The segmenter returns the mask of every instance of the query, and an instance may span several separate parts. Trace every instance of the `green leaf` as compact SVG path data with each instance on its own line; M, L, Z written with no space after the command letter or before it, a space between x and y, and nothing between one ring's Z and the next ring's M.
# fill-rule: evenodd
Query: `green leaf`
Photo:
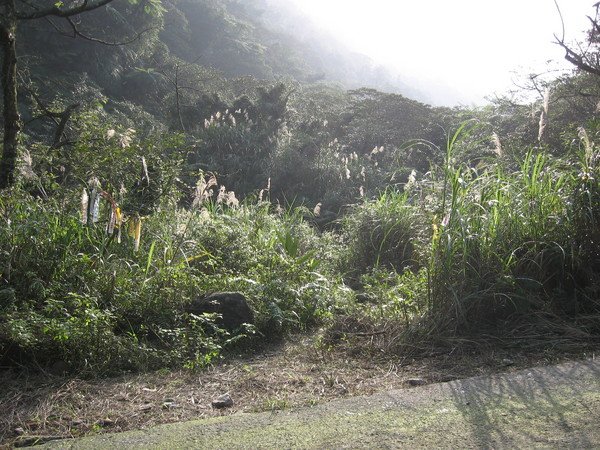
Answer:
M148 256L147 261L145 272L145 276L147 277L152 261L153 255L155 248L156 241L153 241L150 248Z

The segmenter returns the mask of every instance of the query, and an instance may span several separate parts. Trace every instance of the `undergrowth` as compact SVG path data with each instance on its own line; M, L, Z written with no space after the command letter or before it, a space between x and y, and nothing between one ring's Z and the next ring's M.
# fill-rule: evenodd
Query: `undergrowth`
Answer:
M272 214L268 203L249 204L234 208L210 202L201 209L186 210L178 208L175 201L166 202L152 215L143 220L141 244L136 252L134 238L124 237L122 244L107 234L105 223L88 226L80 222L76 198L69 201L40 200L16 189L0 196L0 265L3 282L0 291L0 352L4 364L37 365L41 367L60 366L96 375L127 370L140 370L176 366L201 367L214 361L225 347L245 336L257 335L272 338L291 330L309 327L329 316L336 303L347 295L331 269L331 246L325 245L326 237L317 238L315 232L296 213ZM233 335L219 328L213 315L194 316L185 312L185 307L195 298L216 291L238 291L245 294L256 315L256 325Z
M94 177L87 185L72 188L57 187L53 196L23 185L0 193L0 355L4 366L57 367L93 375L181 366L198 369L217 361L224 349L243 340L278 338L291 331L326 325L339 342L344 336L381 337L385 351L494 336L524 336L528 325L548 331L554 323L559 334L589 338L600 332L600 280L598 151L592 137L582 128L575 139L565 137L570 153L559 159L542 146L524 152L501 153L476 163L458 162L454 154L480 142L468 139L473 123L465 123L448 140L443 161L424 174L411 173L406 184L387 188L376 198L350 207L334 232L319 232L304 219L312 214L304 207L285 210L262 198L267 190L241 203L222 187L215 197L216 176L201 174L193 202L180 200L181 192L154 189L150 180L172 179L143 163L141 175L129 194L124 191L101 192L102 208L93 207L102 182ZM230 291L244 294L255 314L255 324L232 332L220 328L215 314L194 315L186 312L191 302L207 294Z
M360 205L345 222L350 244L347 272L351 280L357 280L359 307L352 313L357 317L370 317L372 335L389 328L390 319L406 325L392 329L394 346L441 344L463 340L476 341L488 336L517 338L536 334L529 330L539 326L547 334L554 322L556 335L590 339L600 331L600 287L598 276L599 260L597 226L600 201L598 179L598 151L585 130L581 128L569 157L554 158L543 148L529 149L518 164L501 153L486 163L475 166L454 163L453 153L470 124L465 123L448 141L445 162L406 188L404 193L384 193L378 200ZM580 333L565 333L568 323Z

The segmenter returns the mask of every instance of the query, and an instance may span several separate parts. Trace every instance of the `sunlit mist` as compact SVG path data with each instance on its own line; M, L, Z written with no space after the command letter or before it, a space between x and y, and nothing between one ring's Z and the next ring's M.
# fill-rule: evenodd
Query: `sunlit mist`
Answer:
M407 1L389 0L287 0L295 3L302 11L352 49L372 57L375 61L392 66L424 88L445 90L443 104L481 102L485 96L506 91L520 78L516 75L568 67L562 60L564 54L554 42L554 34L562 35L561 21L554 0L452 0ZM558 0L565 24L567 40L578 38L589 25L586 15L593 14L593 2L589 0Z

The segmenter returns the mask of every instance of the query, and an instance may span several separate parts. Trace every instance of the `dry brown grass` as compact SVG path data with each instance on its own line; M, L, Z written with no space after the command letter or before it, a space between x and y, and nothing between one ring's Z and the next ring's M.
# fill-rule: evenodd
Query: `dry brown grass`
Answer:
M436 355L424 354L409 358L378 356L372 353L350 352L348 344L328 349L322 339L301 335L279 346L270 348L253 357L230 357L220 365L201 372L169 371L124 376L111 379L86 380L37 374L31 375L8 372L0 375L0 445L12 445L30 436L72 437L97 432L140 429L159 424L247 412L271 410L310 405L342 397L371 394L375 392L407 387L407 379L419 377L428 382L436 382L559 361L573 355L550 353L519 353L486 349L471 353L447 351ZM235 401L235 406L224 411L211 408L211 400L227 391ZM365 341L356 348L369 348L369 335L365 333L352 338ZM588 355L581 349L574 357Z

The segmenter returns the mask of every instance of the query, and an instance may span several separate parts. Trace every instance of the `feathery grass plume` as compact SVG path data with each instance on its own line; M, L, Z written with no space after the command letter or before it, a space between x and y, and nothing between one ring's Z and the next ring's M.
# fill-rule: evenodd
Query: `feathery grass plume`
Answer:
M365 195L365 191L364 186L360 186L359 190L359 194L362 199Z
M23 177L30 180L34 180L38 178L33 169L33 161L30 153L28 150L24 150L21 154L19 160L20 158L20 172Z
M236 197L234 191L226 191L225 186L221 186L216 200L216 204L224 204L232 208L237 208L239 205L239 201Z
M142 221L141 217L137 216L134 219L135 228L134 233L134 250L136 253L139 249L141 238L141 229Z
M498 157L502 157L504 153L500 139L497 133L494 132L492 135L492 141L494 145L494 152Z
M581 172L579 174L579 178L585 181L592 180L594 179L593 173L596 162L596 156L594 152L594 144L589 138L587 131L582 127L578 127L578 136L584 147L582 166Z
M236 197L234 191L228 191L227 194L226 203L228 207L233 208L237 208L239 205L239 201Z
M579 127L578 130L578 136L583 143L585 148L585 151L586 161L590 162L593 156L593 144L589 138L589 136L587 132L584 127Z
M123 225L125 221L125 218L120 208L117 208L117 222L118 226L117 243L121 245L122 239L122 233ZM122 204L127 191L122 183L119 192L119 203Z
M221 186L218 193L216 201L217 204L221 204L226 202L227 196L226 189L224 185L221 185Z
M317 203L313 210L313 214L315 217L319 217L321 215L321 211L322 203L320 202L318 203Z
M407 182L404 186L404 191L406 192L410 192L415 187L416 183L416 171L413 169L410 174Z
M377 155L379 153L383 153L385 149L384 150L384 146L378 147L379 146L375 146L375 148L371 151L370 155Z
M86 189L85 188L82 190L81 201L81 221L83 224L87 224L88 222L89 197Z
M136 130L132 128L128 128L125 132L121 134L119 139L119 143L122 148L126 148L130 147L132 141L135 134L136 134Z
M116 226L118 221L119 221L120 211L115 200L113 198L108 192L102 190L101 195L108 202L110 206L109 219L107 225L106 231L108 235L113 235Z
M151 185L150 184L150 177L149 177L147 165L146 161L144 157L142 157L141 160L142 165L140 179L141 177L141 182L147 186Z
M201 205L211 198L213 194L212 187L217 186L218 183L215 175L211 173L207 181L204 174L201 175L196 185L194 199L192 203L192 207L196 207Z
M271 182L271 178L269 177L267 181L267 185L265 189L261 189L261 190L259 193L259 202L262 202L264 197L265 192L268 195L266 196L270 196Z
M542 106L542 110L540 115L539 126L538 138L538 142L542 143L545 139L546 135L546 131L548 124L548 115L550 95L550 88L548 87L545 92Z

